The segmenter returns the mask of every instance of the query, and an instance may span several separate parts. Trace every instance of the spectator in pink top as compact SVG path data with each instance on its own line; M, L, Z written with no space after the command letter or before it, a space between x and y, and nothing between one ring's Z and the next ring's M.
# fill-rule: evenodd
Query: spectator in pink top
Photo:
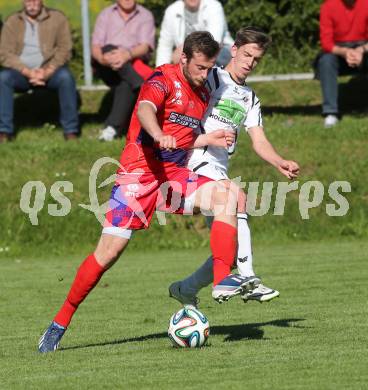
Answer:
M117 0L115 4L106 8L98 15L92 38L92 53L94 68L98 77L113 89L113 102L111 110L105 122L105 127L98 138L103 141L110 141L121 134L122 130L128 127L131 114L144 76L141 71L154 48L155 27L152 13L134 0Z
M325 127L331 127L337 124L339 119L338 98L338 75L353 74L361 72L367 73L368 69L368 0L325 0L320 9L320 40L323 53L317 58L317 76L320 80L321 84L323 99L322 113L325 117Z

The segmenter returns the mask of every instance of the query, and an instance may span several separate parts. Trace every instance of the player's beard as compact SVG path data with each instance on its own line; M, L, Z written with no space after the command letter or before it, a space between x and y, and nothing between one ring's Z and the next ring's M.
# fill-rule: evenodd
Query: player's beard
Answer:
M193 88L197 88L203 85L205 81L206 80L201 81L193 79L193 78L185 65L183 67L183 73L185 77L189 83Z

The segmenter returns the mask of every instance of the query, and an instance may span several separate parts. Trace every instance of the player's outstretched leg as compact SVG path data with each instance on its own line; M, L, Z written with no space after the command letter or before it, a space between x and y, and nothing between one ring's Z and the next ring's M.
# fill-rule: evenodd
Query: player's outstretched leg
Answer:
M80 266L73 282L70 290L64 303L52 322L40 339L38 349L42 353L55 351L59 346L60 341L64 334L74 314L79 306L96 285L106 270L113 265L128 244L128 239L106 234L102 234L101 238L95 252L86 258Z
M248 217L246 213L238 212L237 216L238 222L238 242L237 265L238 270L240 275L247 277L255 276L255 273L253 269L253 260L251 242L251 235L248 223ZM279 296L279 292L276 290L266 286L260 282L252 291L244 291L241 295L241 297L245 303L249 300L255 300L261 302L269 301Z
M196 205L202 210L211 210L214 215L214 220L211 227L210 242L213 260L213 286L212 297L220 303L242 293L249 285L250 281L239 275L231 275L231 268L234 262L237 248L237 221L236 217L237 201L237 194L218 182L210 182L201 186L197 192L196 199Z
M213 282L213 259L211 255L195 272L185 279L172 283L169 288L169 295L177 300L185 306L187 305L198 306L199 302L197 295L200 290ZM234 289L234 278L239 279L240 275L233 275L233 277L229 277L227 280L225 279L216 286L216 300L223 302L228 300L239 293L239 286L236 281ZM241 279L241 294L244 295L254 290L260 281L255 275L251 277L246 277Z
M188 294L183 293L181 284L183 283L180 281L176 281L178 282L173 282L169 287L169 295L170 297L175 299L181 303L184 307L187 306L193 306L197 308L199 304L199 298L195 295L197 294Z
M228 224L225 229L222 222L215 219L212 225L210 242L213 255L213 265L214 285L212 293L212 297L218 302L221 303L228 300L233 297L254 288L260 281L256 276L248 278L239 275L235 275L231 274L231 269L236 253L237 243L236 245L237 230L234 226L232 230Z
M169 296L177 300L184 306L189 305L197 307L199 303L199 299L197 296L198 291L203 288L209 286L213 281L213 260L211 255L195 272L185 279L181 281L173 282L169 287Z

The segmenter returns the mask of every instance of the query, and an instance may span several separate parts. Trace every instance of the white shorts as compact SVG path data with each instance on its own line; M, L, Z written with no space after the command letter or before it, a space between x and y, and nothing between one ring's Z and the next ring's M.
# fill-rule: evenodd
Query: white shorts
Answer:
M206 161L203 162L197 165L192 166L192 165L187 167L197 174L205 176L212 179L213 180L217 181L222 180L229 180L229 178L226 171L223 169Z

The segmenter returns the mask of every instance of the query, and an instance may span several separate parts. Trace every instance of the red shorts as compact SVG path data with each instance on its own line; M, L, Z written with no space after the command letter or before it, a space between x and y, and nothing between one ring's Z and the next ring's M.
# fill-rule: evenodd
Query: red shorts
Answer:
M114 187L113 187L109 203L109 207L105 220L104 227L118 227L124 229L131 229L136 230L148 227L155 211L158 210L177 214L190 213L193 208L194 194L197 189L202 185L213 180L204 176L198 175L186 168L174 166L166 167L160 172L154 174L150 172L139 173L131 172L119 174Z

